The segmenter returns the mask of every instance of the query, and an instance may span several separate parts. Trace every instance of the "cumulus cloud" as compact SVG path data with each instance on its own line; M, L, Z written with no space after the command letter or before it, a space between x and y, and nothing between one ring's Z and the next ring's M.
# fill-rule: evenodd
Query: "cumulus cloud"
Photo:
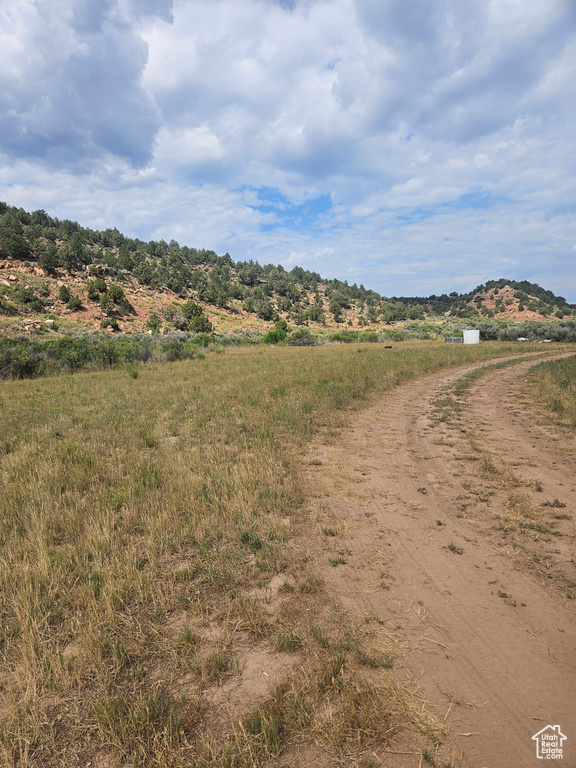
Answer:
M11 1L0 12L2 19L0 38L0 134L0 150L12 157L33 157L54 167L64 164L81 171L92 167L94 161L109 153L125 158L136 164L143 164L151 160L155 137L160 127L159 113L153 98L142 85L141 78L147 59L147 44L130 24L131 19L121 12L116 0L41 0L22 2ZM167 4L155 3L161 11L167 12ZM151 11L154 3L145 3Z
M546 280L546 287L576 292L571 218L576 207L575 101L572 94L576 71L576 6L569 0L422 0L412 4L399 0L96 0L6 0L0 11L0 147L4 167L0 175L0 198L80 219L86 225L118 226L139 237L175 237L189 244L229 251L234 257L308 266L325 274L358 280L387 294L418 293L472 287L476 280L504 276Z

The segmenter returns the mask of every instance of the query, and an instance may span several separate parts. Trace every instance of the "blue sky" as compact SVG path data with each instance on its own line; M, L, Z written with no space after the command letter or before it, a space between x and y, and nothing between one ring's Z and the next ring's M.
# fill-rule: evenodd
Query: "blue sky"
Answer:
M40 209L94 228L114 227L143 239L164 239L266 263L298 265L391 295L417 295L468 290L488 278L530 279L576 303L576 3L572 0L281 0L3 0L0 9L0 199L28 210Z

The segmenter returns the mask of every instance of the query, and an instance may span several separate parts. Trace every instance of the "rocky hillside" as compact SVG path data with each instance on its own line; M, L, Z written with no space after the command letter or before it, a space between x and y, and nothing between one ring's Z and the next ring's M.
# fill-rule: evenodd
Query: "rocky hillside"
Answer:
M419 320L438 322L450 318L505 319L519 321L566 318L576 314L576 306L532 283L507 280L491 281L469 293L422 297L386 297L365 287L324 277L298 266L287 272L282 266L261 265L256 262L234 262L230 255L181 245L175 241L144 241L126 237L116 229L97 231L85 228L73 221L54 219L42 210L31 213L0 203L0 332L43 331L53 326L136 331L202 330L223 333L253 332L267 330L272 322L282 319L291 325L324 328L385 328Z

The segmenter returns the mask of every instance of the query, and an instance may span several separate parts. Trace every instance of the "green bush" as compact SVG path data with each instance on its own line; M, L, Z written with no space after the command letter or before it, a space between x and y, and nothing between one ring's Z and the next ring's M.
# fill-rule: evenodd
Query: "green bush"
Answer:
M100 295L98 290L95 285L95 281L89 280L86 284L87 295L89 300L94 302L99 301Z
M212 335L207 333L196 333L193 340L195 344L204 347L208 347L212 340Z
M78 295L72 295L69 300L67 304L67 307L72 310L78 310L82 308L82 303Z
M161 348L165 355L167 361L171 362L182 359L182 345L179 341L175 340L171 340L163 344Z
M313 304L306 310L304 314L304 318L309 321L324 324L325 322L325 316L320 305Z
M188 328L191 332L196 333L209 334L213 332L213 326L205 314L199 314L201 315L196 315L191 318Z
M71 295L69 288L65 285L62 285L59 290L59 300L66 304L70 301Z
M34 292L31 288L21 287L17 287L12 294L15 299L37 313L44 313L44 305L42 301ZM6 314L11 314L10 312L6 312Z
M261 339L262 343L269 344L277 344L282 342L286 340L287 336L286 331L279 328L275 328L265 333Z
M42 374L43 370L42 361L29 347L25 342L19 342L7 339L3 339L0 348L0 378L4 379L15 378L31 378Z
M86 284L86 288L89 300L93 301L98 302L101 294L106 292L106 283L102 278L98 278L93 280L88 280Z
M276 313L275 312L274 308L270 302L266 300L260 300L254 303L254 309L258 317L266 321L270 321L274 319Z
M333 333L331 336L332 341L337 341L346 343L350 343L358 341L358 333L353 331L348 331L344 330Z
M38 265L47 272L51 273L58 267L59 259L57 247L53 244L49 244L47 247L41 248L38 254Z
M203 308L198 304L192 300L188 300L182 308L182 312L187 319L191 320L195 317L203 316Z
M114 311L114 303L111 299L107 291L100 296L99 303L101 309L104 314L108 315ZM101 327L106 327L105 325Z
M114 304L119 305L125 302L126 299L124 291L119 285L113 284L109 288L107 293L110 299Z
M114 332L121 330L116 319L116 318L107 318L101 321L101 326L103 329L112 328Z
M155 333L161 328L162 322L158 315L156 313L152 313L148 320L146 322L146 326Z

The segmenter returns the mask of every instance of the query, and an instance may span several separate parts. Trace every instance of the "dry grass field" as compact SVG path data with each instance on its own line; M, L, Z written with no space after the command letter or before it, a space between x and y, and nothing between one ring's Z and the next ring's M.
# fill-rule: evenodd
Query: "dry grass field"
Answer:
M541 364L538 368L533 371L529 379L531 395L537 403L547 409L557 423L572 428L576 427L576 357L569 357L564 359Z
M417 694L388 673L395 659L370 644L369 634L349 624L296 541L307 537L310 526L298 474L298 457L320 431L333 439L355 413L402 383L458 364L518 353L518 346L493 343L471 346L413 342L386 350L380 345L333 345L328 347L245 349L201 356L193 360L1 384L0 395L0 764L11 766L251 766L279 764L286 750L316 745L333 762L345 752L353 765L370 765L368 744L388 744L404 728L420 733L423 753L440 739L441 729L414 698ZM250 654L275 671L268 687L250 678ZM233 693L243 677L242 697Z

